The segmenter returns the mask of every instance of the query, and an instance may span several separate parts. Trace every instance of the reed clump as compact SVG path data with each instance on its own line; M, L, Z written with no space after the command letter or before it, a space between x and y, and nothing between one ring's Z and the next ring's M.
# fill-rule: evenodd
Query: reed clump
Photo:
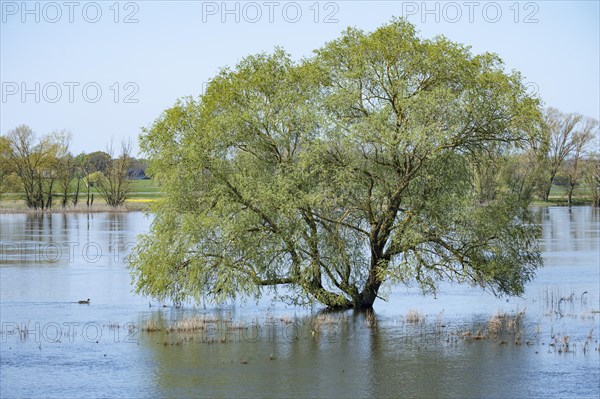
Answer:
M545 316L555 316L560 318L567 317L575 318L579 316L583 318L589 317L590 318L600 311L593 309L589 309L589 304L590 294L587 290L580 293L573 290L567 293L561 292L560 287L546 287L540 295L541 302L545 304Z
M412 324L417 324L425 322L426 318L426 316L416 310L412 309L407 312L407 313L405 317L406 322Z
M366 325L370 328L376 328L377 326L377 319L373 311L368 311L366 315L365 320Z
M207 319L203 317L193 317L191 318L178 320L175 324L169 327L169 331L184 332L189 333L193 332L197 332L205 330L208 324L216 323L216 320L211 319Z
M160 322L155 319L150 319L145 322L142 328L142 331L150 333L153 332L158 332L163 330L163 326Z
M508 334L509 335L518 336L522 334L523 321L525 314L525 309L512 315L505 312L498 312L491 317L487 323L487 334L491 337L501 337Z
M554 347L557 353L566 353L571 351L571 337L568 335L560 335L558 334L551 337L553 340L549 345L550 347Z

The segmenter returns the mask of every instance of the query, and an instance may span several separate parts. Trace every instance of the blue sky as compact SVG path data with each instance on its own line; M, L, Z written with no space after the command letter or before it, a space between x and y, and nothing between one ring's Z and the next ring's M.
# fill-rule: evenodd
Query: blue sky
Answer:
M455 41L470 45L475 53L490 51L499 54L509 69L521 70L532 91L538 91L547 106L600 118L600 60L599 1L456 1L452 2L394 1L259 1L250 2L194 1L83 1L1 1L0 5L0 80L3 86L0 107L0 130L3 135L20 124L28 124L39 136L61 128L71 131L73 136L72 150L76 153L105 149L112 136L116 142L131 137L136 144L140 127L147 126L180 97L201 94L204 84L223 66L234 65L244 56L282 46L296 58L310 55L312 50L335 38L349 25L369 31L397 16L403 16L416 25L424 38L442 34Z

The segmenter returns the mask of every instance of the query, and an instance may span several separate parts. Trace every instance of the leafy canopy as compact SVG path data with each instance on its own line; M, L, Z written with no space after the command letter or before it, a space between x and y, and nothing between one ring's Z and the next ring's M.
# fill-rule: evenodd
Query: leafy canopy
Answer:
M410 23L396 18L370 34L350 27L340 37L316 51L313 57L295 62L282 50L246 57L233 69L222 69L198 99L186 98L164 112L142 136L140 145L149 159L151 172L161 183L165 196L151 209L155 216L150 234L142 235L130 260L137 292L180 302L188 299L222 301L243 294L257 297L269 290L296 304L314 300L331 307L372 307L384 283L417 282L428 292L442 279L479 285L498 294L520 294L541 262L537 244L538 228L533 225L525 202L499 186L493 200L480 202L474 188L476 164L516 148L536 134L539 117L538 100L527 95L520 73L506 72L500 59L493 54L472 55L469 48L441 37L421 40Z

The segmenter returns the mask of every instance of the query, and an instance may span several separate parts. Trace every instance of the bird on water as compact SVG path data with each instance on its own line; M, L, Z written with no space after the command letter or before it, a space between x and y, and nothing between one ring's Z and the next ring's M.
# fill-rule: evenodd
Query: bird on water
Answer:
M86 300L79 300L78 303L81 304L90 304L90 300L89 298Z

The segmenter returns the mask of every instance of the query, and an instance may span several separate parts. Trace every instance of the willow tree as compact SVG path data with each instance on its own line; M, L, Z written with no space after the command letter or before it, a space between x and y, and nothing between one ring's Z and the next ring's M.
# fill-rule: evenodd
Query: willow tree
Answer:
M425 291L434 291L441 279L480 285L496 294L520 294L541 262L536 239L539 230L531 221L526 202L499 186L493 200L480 202L474 188L476 163L514 149L533 136L539 119L537 100L529 97L518 72L505 73L501 60L494 54L473 55L469 48L440 37L429 40L419 38L413 26L402 20L395 20L371 33L349 28L340 37L316 51L314 57L294 63L283 50L247 57L233 69L222 69L199 99L184 99L163 113L141 137L141 147L149 159L151 172L162 185L165 197L153 206L155 217L150 233L141 237L129 260L137 291L160 299L224 301L241 294L257 297L266 292L296 303L316 301L333 308L371 308L384 284L417 282Z
M5 138L8 142L8 148L7 159L24 195L27 206L32 209L39 210L49 209L52 205L53 187L57 177L56 171L57 159L66 152L62 133L54 132L38 139L33 131L26 125L21 125L7 133Z

